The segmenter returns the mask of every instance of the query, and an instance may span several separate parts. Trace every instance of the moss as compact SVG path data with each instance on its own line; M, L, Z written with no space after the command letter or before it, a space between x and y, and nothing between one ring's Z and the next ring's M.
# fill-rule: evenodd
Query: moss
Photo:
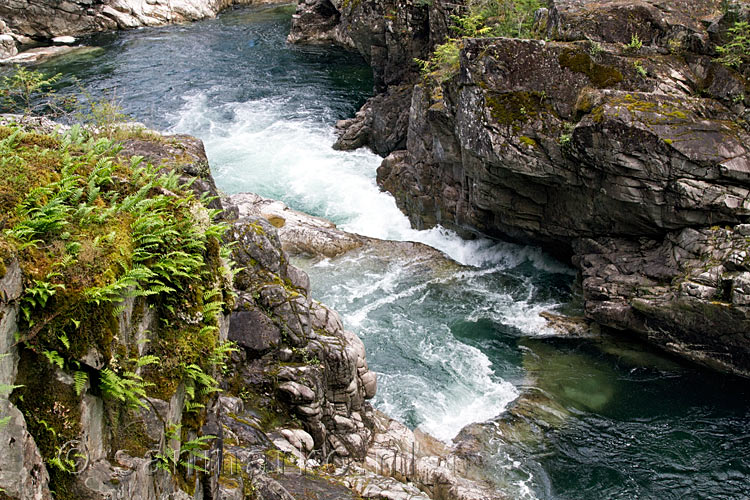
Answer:
M7 271L7 264L9 264L15 252L14 248L0 232L0 280L4 277Z
M525 136L520 136L519 139L521 143L530 147L535 147L537 146L537 142L533 139L529 137Z
M492 117L498 124L508 126L514 125L518 122L523 122L537 116L539 112L545 109L544 102L544 94L537 92L520 91L522 92L509 92L505 93L487 92L485 95L485 101L490 110Z
M109 460L115 460L114 454L119 450L123 450L131 456L136 457L143 457L151 450L156 448L159 444L148 436L143 418L134 411L118 401L105 401L105 418L108 424L106 428L110 430L108 446L110 453Z
M618 69L612 66L603 65L595 62L591 59L590 55L584 52L580 52L570 49L565 49L559 56L558 61L561 67L566 68L574 72L586 75L591 83L598 88L611 87L623 81L623 75Z

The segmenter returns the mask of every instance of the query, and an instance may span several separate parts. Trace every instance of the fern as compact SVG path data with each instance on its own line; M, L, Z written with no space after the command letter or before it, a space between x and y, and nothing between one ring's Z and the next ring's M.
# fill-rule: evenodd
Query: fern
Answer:
M142 378L134 373L126 371L122 376L109 368L103 368L100 373L100 387L103 394L107 397L121 401L132 408L147 407L143 400L146 396L146 387L151 384L145 383Z
M143 355L136 361L136 365L138 368L154 364L155 365L159 365L161 361L159 357L154 355Z
M83 391L88 380L88 374L83 371L75 371L73 375L74 381L74 388L75 392L79 397Z
M62 370L64 367L64 357L60 356L58 352L53 350L54 351L43 350L42 353L47 359L50 364L57 367Z

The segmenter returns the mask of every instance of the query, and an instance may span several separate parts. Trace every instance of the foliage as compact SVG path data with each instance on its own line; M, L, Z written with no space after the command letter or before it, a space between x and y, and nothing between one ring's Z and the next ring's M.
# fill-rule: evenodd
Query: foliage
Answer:
M431 58L427 61L416 59L415 60L420 67L422 74L427 77L433 78L439 82L443 82L454 76L459 71L459 56L462 41L459 39L449 39L446 42L436 47Z
M637 33L636 33L631 36L631 41L627 45L626 43L625 48L630 51L635 52L639 51L642 47L642 42L639 38Z
M97 99L87 90L79 85L80 98L76 99L77 105L73 117L77 122L93 126L99 133L111 139L116 135L116 133L129 118L124 112L121 102L118 98L115 90L105 91L104 97Z
M219 342L218 322L230 296L231 264L225 260L229 252L222 244L226 224L212 221L219 213L206 208L207 198L198 198L171 167L150 165L140 158L122 159L118 143L78 126L61 135L44 135L15 124L0 127L0 204L4 213L0 240L17 254L24 278L18 339L19 351L28 358L23 364L29 371L20 382L28 386L12 394L30 426L57 487L64 489L58 478L70 473L69 465L55 452L60 445L78 434L80 399L89 386L117 407L127 411L147 405L146 397L169 397L183 379L188 393L186 408L196 413L219 388L214 375L226 367L226 357L235 349L232 344ZM122 318L138 314L151 309L160 322L147 332L150 342L139 345L138 353L119 339ZM93 349L101 356L104 366L98 371L79 362ZM69 387L55 381L58 370L71 374L73 382ZM39 380L56 385L53 391L40 390Z
M103 394L107 397L124 402L127 406L135 408L140 407L147 407L143 400L147 396L146 391L147 383L143 381L143 378L131 371L123 371L121 374L109 368L105 368L100 371L100 388Z
M22 386L19 385L0 384L0 398L7 399L8 395L14 390ZM11 416L0 417L0 429L9 423ZM0 360L10 355L7 353L3 353L5 354L0 354Z
M217 437L213 435L204 435L183 442L181 439L181 433L182 429L180 425L174 425L167 429L166 436L168 441L173 441L177 443L176 448L168 447L154 456L156 466L160 469L171 472L175 472L178 467L184 468L186 470L194 470L202 472L206 472L206 470L196 464L196 459L207 461L208 459L204 452L210 441Z
M42 73L16 66L12 76L4 76L0 82L0 104L2 108L10 112L23 114L27 116L54 105L59 102L52 87L63 75L59 74L48 77Z
M531 38L534 12L545 5L542 0L476 0L469 3L467 14L462 16L451 15L452 29L457 36L448 38L445 42L436 46L432 55L428 60L414 59L424 76L441 83L453 77L459 71L459 55L465 38L478 38L499 36L523 38Z
M750 24L746 21L736 21L732 27L728 29L728 35L729 39L727 43L716 47L719 57L714 60L726 66L738 69L744 64L750 61Z
M635 69L641 77L645 77L644 78L648 76L648 73L645 67L643 66L641 61L635 61L634 60L633 65Z
M123 129L129 130L134 127L122 125L130 118L123 112L123 108L114 90L105 91L102 97L96 98L73 78L73 84L77 86L77 91L74 95L60 96L54 88L60 83L62 73L49 76L42 72L17 66L11 75L3 77L0 81L0 112L20 113L27 117L33 114L42 114L90 126L100 134L112 139L117 137Z
M535 10L546 6L546 2L539 0L475 0L469 4L469 9L472 14L480 17L484 20L483 24L490 27L490 36L499 36L521 38L533 38L532 30Z

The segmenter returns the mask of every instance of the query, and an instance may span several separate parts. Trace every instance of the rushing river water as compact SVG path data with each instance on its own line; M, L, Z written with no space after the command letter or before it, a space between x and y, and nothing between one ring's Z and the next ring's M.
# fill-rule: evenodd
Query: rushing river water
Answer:
M293 9L287 6L227 11L217 19L193 24L100 35L85 41L98 48L57 59L41 69L65 74L59 92L74 92L73 75L96 97L114 95L132 117L154 127L193 134L204 140L217 184L226 192L252 191L288 202L293 208L332 219L344 229L386 239L422 241L442 250L462 265L415 266L408 257L359 256L319 261L297 261L311 275L314 296L341 312L346 327L363 337L371 367L380 374L375 405L398 419L449 441L466 424L484 421L484 459L496 483L513 498L586 499L750 498L750 385L678 363L636 344L608 338L574 339L557 337L539 316L542 311L577 311L573 271L534 248L483 241L464 242L446 231L414 232L389 195L379 192L374 177L380 159L367 151L333 152L334 120L351 116L371 93L371 72L358 57L334 48L288 46L285 42Z

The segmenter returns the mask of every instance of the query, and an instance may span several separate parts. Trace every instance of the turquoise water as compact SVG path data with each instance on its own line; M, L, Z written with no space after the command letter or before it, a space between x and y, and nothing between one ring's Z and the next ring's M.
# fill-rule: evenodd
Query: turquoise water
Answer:
M333 152L334 120L351 116L371 93L371 73L359 57L331 47L296 47L285 44L293 7L230 10L216 19L188 25L145 29L93 37L86 41L98 49L58 59L42 69L65 73L59 92L75 93L74 75L95 97L114 96L134 118L154 127L193 134L204 140L218 186L226 192L252 191L283 200L295 208L332 219L345 229L386 239L423 241L444 251L458 262L419 262L411 257L363 253L334 260L298 261L311 275L314 295L341 312L346 327L363 337L371 367L379 373L378 407L409 424L449 441L467 424L484 421L483 450L486 466L499 487L515 498L565 499L654 498L750 498L750 385L676 362L641 346L612 338L570 339L548 329L540 311L577 311L574 272L535 248L478 240L466 243L445 230L413 231L390 197L377 189L374 177L380 158L366 151Z

